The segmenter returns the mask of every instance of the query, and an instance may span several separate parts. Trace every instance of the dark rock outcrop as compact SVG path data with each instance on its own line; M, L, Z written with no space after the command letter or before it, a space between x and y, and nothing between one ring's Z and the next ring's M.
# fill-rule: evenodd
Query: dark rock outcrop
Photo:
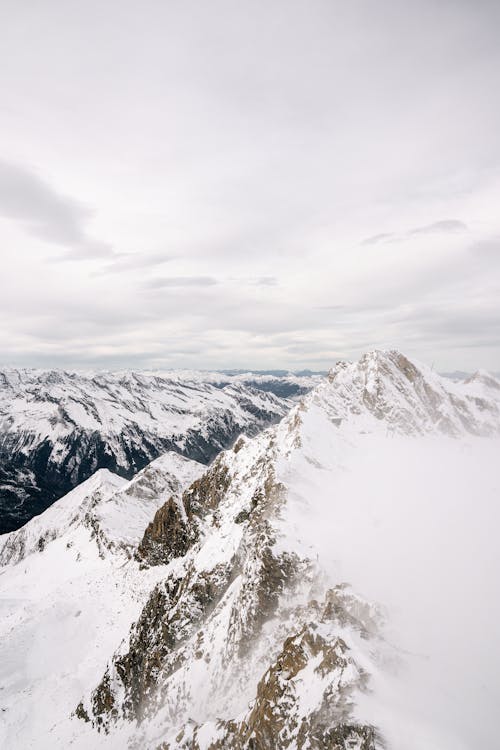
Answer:
M137 558L142 562L149 565L159 565L168 563L174 558L184 556L197 537L197 529L191 515L186 512L182 499L178 501L171 497L156 513L153 520L146 529L142 540L137 551Z

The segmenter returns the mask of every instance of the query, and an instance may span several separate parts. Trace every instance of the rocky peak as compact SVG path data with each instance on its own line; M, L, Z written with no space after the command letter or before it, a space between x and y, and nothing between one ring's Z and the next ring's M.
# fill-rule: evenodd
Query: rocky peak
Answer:
M431 368L411 360L397 351L381 351L377 350L363 355L357 363L338 362L328 375L329 392L324 394L329 403L330 410L337 409L340 418L371 417L382 423L390 430L406 434L422 434L434 432L457 436L465 433L480 435L498 433L500 429L500 410L495 400L484 398L479 401L473 387L468 390L435 373Z
M479 393L475 384L454 384L397 352L372 352L355 363L341 363L278 423L255 436L239 438L206 468L180 458L176 453L164 455L107 497L91 496L80 503L86 514L77 525L90 539L95 563L114 575L108 593L128 574L132 583L122 590L142 589L137 606L114 637L73 699L67 716L54 724L54 736L66 738L59 746L141 748L166 750L381 750L388 736L382 689L391 681L385 665L397 663L401 654L390 643L380 608L340 582L336 556L342 548L344 525L355 532L346 540L356 553L363 542L351 523L352 483L341 481L356 466L359 453L375 447L392 462L396 434L402 434L405 449L427 434L478 435L498 430L498 408L494 399ZM111 616L96 630L98 640L106 633ZM119 612L122 588L113 606ZM134 387L129 375L123 381Z
M105 502L126 484L125 480L104 469L95 473L92 477L69 493L41 515L34 518L20 529L0 537L0 565L16 564L33 552L42 552L53 541L69 533L75 528L84 524L92 509Z
M374 726L351 721L352 703L357 691L367 691L369 677L357 663L352 651L345 639L339 633L339 625L348 621L360 632L366 628L366 623L357 622L350 611L349 593L342 587L327 591L322 602L313 601L299 614L297 626L301 629L286 638L272 663L258 682L254 698L243 717L218 722L214 738L207 746L201 740L206 737L208 727L188 723L177 736L174 743L163 743L159 749L210 750L246 750L272 748L279 750L297 749L340 750L355 748L362 750L375 750L383 745ZM378 625L376 618L370 623L370 630L374 633Z
M313 481L321 482L321 472L359 435L373 433L415 435L442 433L457 435L499 429L494 402L481 412L474 396L397 352L372 352L355 363L341 363L278 424L255 438L237 441L233 450L222 453L212 466L184 492L181 500L167 499L145 532L139 551L145 565L166 564L165 577L155 588L141 616L111 661L102 679L90 696L86 695L77 711L99 730L129 732L131 743L169 748L249 750L253 748L354 748L372 750L383 746L378 728L360 718L356 696L366 693L386 646L378 633L382 620L379 609L343 586L332 587L311 542L305 543L296 514L303 502L314 504ZM308 476L305 489L297 477ZM325 445L335 452L324 456Z
M172 497L156 512L153 520L147 527L137 550L137 558L143 563L154 565L166 564L172 559L184 556L196 538L196 531L192 516L187 514L183 499L177 500Z
M494 391L500 392L500 381L490 373L484 370L478 370L463 382L467 385L474 384L478 384L483 386Z

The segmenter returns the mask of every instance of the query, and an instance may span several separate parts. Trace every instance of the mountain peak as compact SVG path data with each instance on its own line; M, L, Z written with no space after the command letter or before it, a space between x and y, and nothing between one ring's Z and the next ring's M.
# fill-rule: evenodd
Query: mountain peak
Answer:
M363 355L358 362L339 362L328 374L328 395L332 408L336 407L340 418L346 419L348 415L356 421L365 420L367 429L373 429L373 419L377 420L391 430L408 434L419 434L435 432L456 436L466 433L478 435L498 433L500 422L500 407L494 398L478 400L476 390L464 388L441 376L427 366L412 360L396 350L374 350ZM491 383L482 376L481 381Z
M468 378L464 382L468 385L473 384L477 384L485 386L490 389L500 391L500 381L493 375L489 372L483 369L480 369L475 372Z

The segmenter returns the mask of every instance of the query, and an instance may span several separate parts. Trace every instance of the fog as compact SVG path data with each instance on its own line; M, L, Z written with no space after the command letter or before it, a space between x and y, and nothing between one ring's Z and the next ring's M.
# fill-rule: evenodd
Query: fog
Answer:
M498 625L500 612L499 551L498 546L500 478L498 468L500 441L483 439L454 440L442 438L377 438L365 435L360 446L338 453L327 472L314 472L308 491L319 499L299 519L305 541L318 549L320 558L336 582L348 581L355 590L384 606L388 616L384 634L396 662L372 678L373 693L360 708L365 718L382 728L390 748L456 750L460 748L493 748L498 746L497 709L500 702Z

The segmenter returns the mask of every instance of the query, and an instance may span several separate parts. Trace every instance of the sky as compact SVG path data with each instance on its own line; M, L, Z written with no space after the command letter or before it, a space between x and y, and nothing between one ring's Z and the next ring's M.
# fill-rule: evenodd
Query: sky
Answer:
M494 0L345 1L331 0L111 0L107 2L63 0L0 0L0 364L76 368L327 368L338 359L353 358L372 348L396 348L441 370L500 369L500 4Z

